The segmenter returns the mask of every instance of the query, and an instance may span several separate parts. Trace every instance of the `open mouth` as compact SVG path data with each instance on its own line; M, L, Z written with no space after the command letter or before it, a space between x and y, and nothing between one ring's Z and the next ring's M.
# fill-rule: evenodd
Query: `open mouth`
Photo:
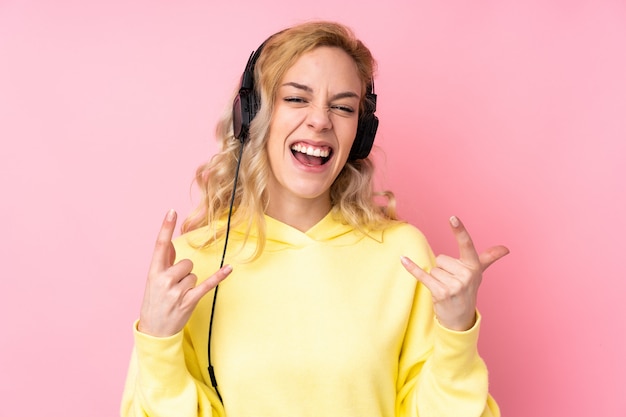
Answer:
M301 163L308 166L319 166L323 165L329 161L332 154L332 148L325 146L314 146L302 143L296 143L291 146L291 151L295 158Z

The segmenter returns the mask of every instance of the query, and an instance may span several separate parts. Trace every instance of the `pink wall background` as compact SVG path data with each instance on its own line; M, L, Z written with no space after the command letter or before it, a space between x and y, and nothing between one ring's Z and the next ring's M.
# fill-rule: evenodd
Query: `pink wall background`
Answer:
M214 153L213 128L252 50L267 36L285 26L313 18L337 19L353 27L379 60L378 94L381 125L377 142L383 149L381 183L397 191L402 215L424 230L436 251L455 253L454 241L445 222L454 213L466 222L478 247L506 243L513 253L488 270L479 304L485 318L479 347L491 370L491 390L507 416L626 416L626 308L625 237L626 47L626 4L622 1L404 1L378 2L318 0L307 4L281 0L249 2L154 1L110 2L0 0L0 185L1 189L0 308L0 416L116 416L132 341L130 325L137 316L152 245L163 214L172 206L184 216L194 203L189 187L195 167Z

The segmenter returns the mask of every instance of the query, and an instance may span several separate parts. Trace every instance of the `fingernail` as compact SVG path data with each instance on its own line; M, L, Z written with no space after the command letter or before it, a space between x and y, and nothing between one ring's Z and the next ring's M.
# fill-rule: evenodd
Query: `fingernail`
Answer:
M458 227L459 225L459 221L457 217L455 216L451 216L449 220L451 225L454 227Z
M402 264L405 265L410 265L410 261L407 257L403 256L401 256L400 259Z
M176 213L174 209L170 209L167 213L166 218L167 221L173 221Z
M233 271L233 267L229 264L222 266L222 272L228 274Z

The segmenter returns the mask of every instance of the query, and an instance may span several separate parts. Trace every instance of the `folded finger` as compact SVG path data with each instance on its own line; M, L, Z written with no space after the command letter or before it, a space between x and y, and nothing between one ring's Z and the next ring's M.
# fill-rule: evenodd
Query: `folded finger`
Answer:
M188 259L184 259L171 266L167 271L167 275L172 278L173 282L175 283L179 282L183 279L190 274L193 269L193 262Z

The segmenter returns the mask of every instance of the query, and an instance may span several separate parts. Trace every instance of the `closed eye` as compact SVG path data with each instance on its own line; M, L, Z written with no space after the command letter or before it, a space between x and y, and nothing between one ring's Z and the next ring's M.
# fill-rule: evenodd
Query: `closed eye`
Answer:
M307 104L308 102L307 100L301 97L293 96L288 96L290 97L285 97L284 100L286 102L296 104Z
M355 110L352 107L344 105L332 105L330 107L332 111L341 113L348 114L354 113Z

